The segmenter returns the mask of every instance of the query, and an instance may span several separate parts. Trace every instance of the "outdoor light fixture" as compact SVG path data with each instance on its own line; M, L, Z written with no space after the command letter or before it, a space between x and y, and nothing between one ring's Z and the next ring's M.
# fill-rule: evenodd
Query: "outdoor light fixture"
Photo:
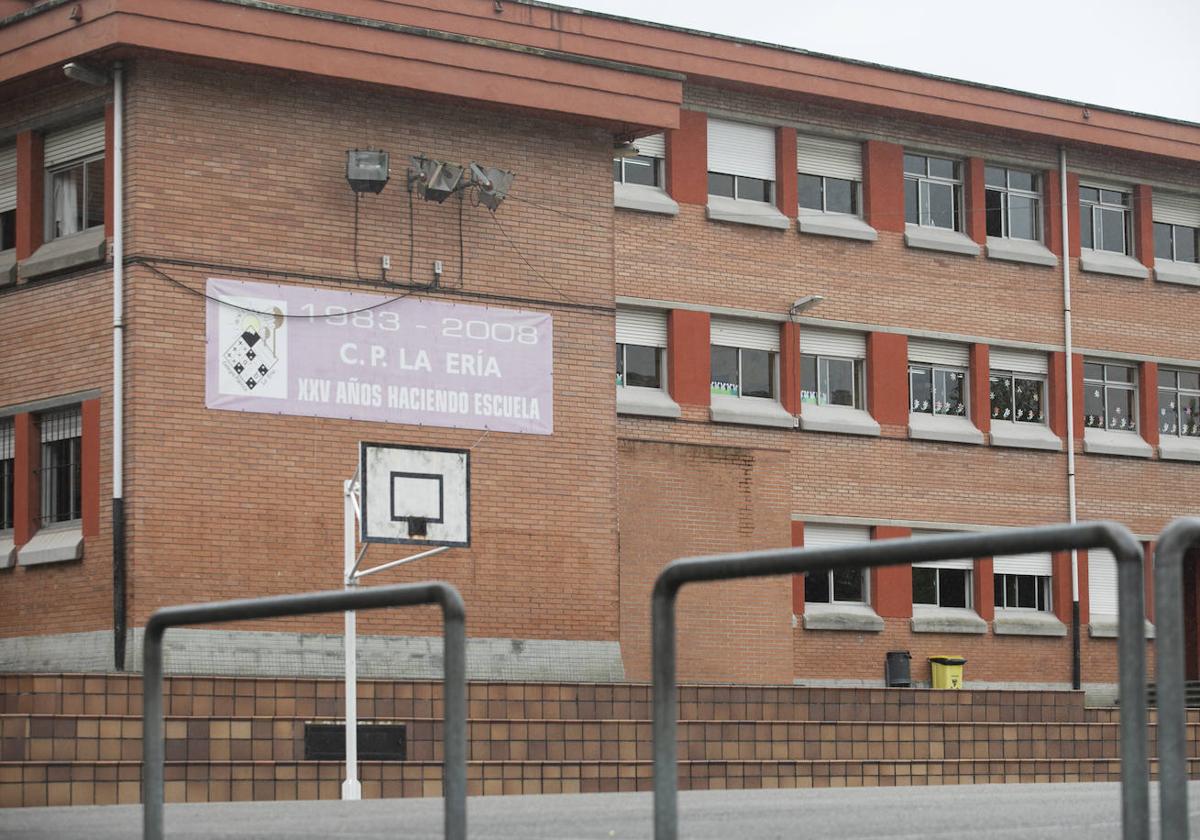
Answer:
M380 150L348 150L347 155L347 166L346 177L354 193L368 192L378 194L389 180L389 160L387 152Z
M789 315L795 315L819 303L824 300L824 296L817 294L808 294L794 301L789 310Z
M639 155L640 151L632 140L628 140L614 139L613 148L613 156L619 158L635 157Z
M471 162L470 167L471 179L478 189L479 201L491 211L495 211L500 204L506 197L515 176L512 172Z
M69 62L63 65L62 70L68 78L90 85L98 87L107 87L110 83L110 78L108 74L89 65L79 62Z
M460 188L464 174L463 167L447 162L428 159L422 155L410 157L411 168L409 175L410 190L415 181L421 185L422 194L425 199L441 203Z

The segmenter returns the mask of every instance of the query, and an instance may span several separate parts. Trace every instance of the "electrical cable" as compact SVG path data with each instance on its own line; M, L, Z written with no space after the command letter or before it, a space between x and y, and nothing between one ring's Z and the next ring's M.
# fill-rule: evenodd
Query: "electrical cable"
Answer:
M521 259L533 274L547 286L566 300L571 301L569 297L543 276L530 262L509 235L507 231L499 220L494 211L489 210L490 215L512 249Z
M463 217L464 191L459 191L458 221L459 268L460 281L459 288L465 287L465 257L464 234L463 228L464 222Z

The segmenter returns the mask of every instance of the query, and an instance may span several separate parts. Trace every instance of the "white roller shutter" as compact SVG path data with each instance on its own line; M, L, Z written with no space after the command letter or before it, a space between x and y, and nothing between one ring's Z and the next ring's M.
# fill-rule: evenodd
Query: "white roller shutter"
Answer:
M1050 553L1032 553L1034 554L1011 555L993 558L993 572L999 574L1011 574L1045 576L1052 576L1052 557Z
M950 560L918 562L911 564L916 567L940 568L974 570L974 558L955 558ZM911 537L927 537L943 535L955 532L948 532L914 529Z
M103 152L105 147L105 127L103 118L90 122L47 134L44 141L44 165L48 168L74 160Z
M732 122L708 118L708 171L756 178L775 181L775 131L771 127Z
M910 361L966 368L969 363L969 351L967 345L919 338L910 338L908 344L908 356Z
M616 314L616 343L665 348L667 344L667 321L665 312L639 310L618 310Z
M862 146L858 142L806 136L797 136L797 172L857 181L862 181L861 152Z
M832 330L803 326L800 332L801 352L805 354L861 359L865 357L865 334L841 330Z
M1111 552L1105 549L1088 549L1088 583L1090 606L1090 615L1095 616L1116 616L1118 612L1118 587L1117 564Z
M989 364L991 369L1044 375L1048 374L1048 356L1045 352L1021 350L999 347L991 347L989 354Z
M775 322L713 318L710 327L710 343L714 345L779 352L780 344L780 327Z
M81 437L81 412L76 411L53 412L45 416L41 423L41 443L46 443L73 438Z
M1175 193L1162 193L1154 192L1152 196L1153 212L1153 220L1157 222L1183 225L1193 227L1200 227L1200 196Z
M640 138L634 141L634 146L637 148L640 155L657 158L665 158L665 137L662 133Z
M10 418L0 418L0 460L7 460L14 458L14 431L13 420Z
M862 543L870 541L870 528L865 526L806 523L803 530L804 548L819 548Z
M0 150L0 213L15 209L16 205L16 151L14 146Z

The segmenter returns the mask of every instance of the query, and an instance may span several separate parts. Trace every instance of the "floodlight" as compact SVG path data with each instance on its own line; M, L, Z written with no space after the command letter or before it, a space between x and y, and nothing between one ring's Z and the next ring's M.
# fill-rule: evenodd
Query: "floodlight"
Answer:
M389 160L387 152L380 150L348 150L347 155L347 166L346 177L353 191L357 193L369 192L379 194L389 180Z
M472 181L478 188L479 201L491 211L495 211L500 204L506 197L515 177L514 173L496 168L482 165L472 162L469 167L472 174Z
M86 84L98 87L107 87L111 80L108 74L89 65L81 62L69 62L63 65L62 70L67 77Z
M409 178L410 190L414 181L420 183L423 197L427 200L431 200L440 203L458 190L463 179L464 171L463 167L448 162L432 160L421 156L414 156L410 159L412 167Z
M613 147L613 158L623 158L634 157L640 155L640 151L633 141L627 140L614 140Z
M817 294L810 294L797 299L791 306L789 310L789 315L795 315L819 303L824 300L824 296Z

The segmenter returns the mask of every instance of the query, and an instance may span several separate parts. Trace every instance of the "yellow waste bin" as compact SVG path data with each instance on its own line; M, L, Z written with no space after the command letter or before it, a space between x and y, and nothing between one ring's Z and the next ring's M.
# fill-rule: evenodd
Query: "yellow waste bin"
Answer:
M957 690L962 688L963 665L967 662L965 658L953 656L934 656L928 658L931 664L932 680L932 689L950 689Z

